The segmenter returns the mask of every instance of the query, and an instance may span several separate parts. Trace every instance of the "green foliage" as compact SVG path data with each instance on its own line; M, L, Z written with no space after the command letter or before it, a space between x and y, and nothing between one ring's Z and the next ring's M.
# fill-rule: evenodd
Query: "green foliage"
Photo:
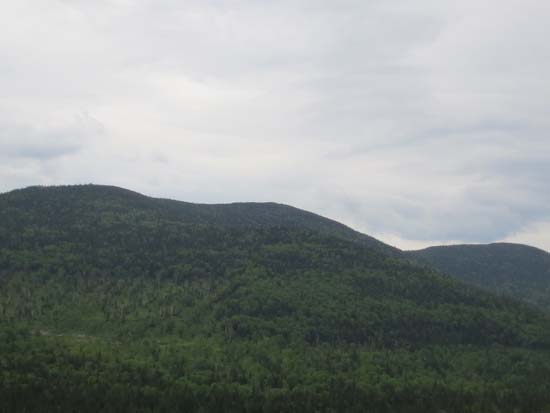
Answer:
M504 243L496 243L487 245L464 245L433 247L418 251L412 251L407 253L412 258L429 265L459 280L467 282L491 292L515 298L531 304L550 313L550 254L545 251L524 245Z
M218 411L279 412L283 411L460 412L544 412L550 405L550 321L547 316L512 300L496 297L400 259L391 248L313 214L274 204L195 205L149 198L113 187L34 188L0 195L0 411Z

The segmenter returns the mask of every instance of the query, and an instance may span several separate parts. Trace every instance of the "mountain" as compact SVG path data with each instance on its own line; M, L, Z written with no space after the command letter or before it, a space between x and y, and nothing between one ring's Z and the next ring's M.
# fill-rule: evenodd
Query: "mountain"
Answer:
M512 297L534 305L543 310L550 311L550 253L527 245L504 243L495 243L487 245L461 245L433 247L417 251L412 251L407 253L411 258L416 259L458 279L495 293Z
M124 214L130 210L149 219L153 219L198 225L208 225L227 228L263 228L272 227L299 228L358 242L388 254L398 256L402 254L400 250L350 228L333 220L290 206L271 202L261 203L197 204L166 199L151 198L129 190L112 186L90 185L43 187L38 186L9 192L0 196L0 212L15 212L30 223L35 219L47 219L65 225L87 218L94 219L93 214L97 216ZM25 209L30 209L31 214L24 214Z
M246 411L250 412L313 411L427 412L544 411L550 404L550 317L513 299L496 296L400 258L400 251L325 218L284 205L248 203L221 205L201 205L151 198L116 187L90 186L36 187L0 194L0 411Z

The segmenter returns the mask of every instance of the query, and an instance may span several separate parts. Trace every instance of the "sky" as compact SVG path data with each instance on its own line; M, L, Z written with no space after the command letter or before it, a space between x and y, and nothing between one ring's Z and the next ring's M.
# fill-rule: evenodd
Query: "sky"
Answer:
M452 243L522 242L550 251L550 2L538 0L366 0L316 1L177 0L17 0L0 4L0 193L25 186L92 183L122 186L148 195L195 202L276 201L322 214L405 250Z

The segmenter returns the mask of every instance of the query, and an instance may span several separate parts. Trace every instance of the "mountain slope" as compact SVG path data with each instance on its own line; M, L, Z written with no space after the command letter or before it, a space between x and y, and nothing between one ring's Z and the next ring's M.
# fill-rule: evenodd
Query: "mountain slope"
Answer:
M550 318L513 300L496 297L395 257L384 245L368 237L355 239L356 233L336 223L293 208L272 204L239 204L227 206L206 206L154 199L110 186L32 188L0 195L0 411L76 410L149 411L421 411L537 411L550 404L547 376L550 372Z
M462 245L433 247L418 251L413 251L406 253L411 257L426 263L455 278L472 284L489 291L508 296L527 302L547 311L550 311L550 254L545 251L525 245L506 243L496 243L487 245Z

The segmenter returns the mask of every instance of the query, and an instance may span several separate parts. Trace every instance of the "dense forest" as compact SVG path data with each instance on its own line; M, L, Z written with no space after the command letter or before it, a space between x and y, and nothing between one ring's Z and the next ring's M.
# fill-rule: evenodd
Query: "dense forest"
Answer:
M495 293L512 297L529 303L545 311L550 312L550 254L540 249L520 244L502 243L495 243L487 245L463 245L432 247L423 250L407 252L408 256L435 268L458 279Z
M149 198L120 188L89 185L66 187L33 187L0 195L0 411L243 412L550 412L550 316L518 301L494 295L407 260L400 251L335 222L301 210L278 204L201 205Z

